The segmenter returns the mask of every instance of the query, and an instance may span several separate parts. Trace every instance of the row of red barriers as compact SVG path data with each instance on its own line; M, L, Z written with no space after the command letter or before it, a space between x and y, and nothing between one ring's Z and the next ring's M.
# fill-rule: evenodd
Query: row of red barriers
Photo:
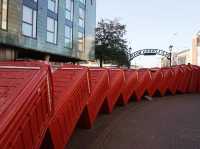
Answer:
M83 128L91 128L100 112L111 113L116 104L126 105L130 100L132 96L135 96L137 101L140 101L144 95L153 96L157 95L158 93L162 96L169 92L173 95L177 93L200 93L200 67L191 65L187 65L175 66L170 68L134 69L119 69L113 68L109 69L103 68L90 68L74 65L65 65L58 69L53 73L49 65L41 62L0 62L0 145L2 149L12 148L39 149L42 143L42 148L49 148L46 144L51 143L51 147L58 149L63 149L69 140L76 126ZM47 135L50 139L46 141Z
M51 118L54 112L53 94L52 85L52 79L49 65L42 63L36 62L32 63L22 62L0 62L0 145L1 149L7 149L11 148L18 149L22 149L39 148L48 127Z

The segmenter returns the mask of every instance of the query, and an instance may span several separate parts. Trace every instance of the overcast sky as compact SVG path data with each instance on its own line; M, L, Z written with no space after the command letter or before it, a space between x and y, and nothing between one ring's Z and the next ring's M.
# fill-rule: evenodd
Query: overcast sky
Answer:
M111 19L118 18L120 22L127 25L127 38L131 43L132 47L137 50L147 48L157 48L167 50L170 44L174 45L176 49L184 50L184 49L192 47L192 37L200 28L200 0L97 0L97 21L103 18ZM156 66L159 62L160 57L140 57L136 59L136 63L147 67Z

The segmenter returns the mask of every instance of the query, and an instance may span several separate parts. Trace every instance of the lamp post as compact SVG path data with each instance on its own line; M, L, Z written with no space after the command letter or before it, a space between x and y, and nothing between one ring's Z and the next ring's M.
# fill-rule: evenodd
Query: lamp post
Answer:
M172 53L173 45L170 45L169 47L170 57L169 62L170 60L170 68L172 65Z
M100 67L102 67L103 63L103 57L101 52L98 54L100 54L99 59ZM97 44L98 48L102 48L102 41L100 39ZM97 48L97 47L96 46L96 48Z

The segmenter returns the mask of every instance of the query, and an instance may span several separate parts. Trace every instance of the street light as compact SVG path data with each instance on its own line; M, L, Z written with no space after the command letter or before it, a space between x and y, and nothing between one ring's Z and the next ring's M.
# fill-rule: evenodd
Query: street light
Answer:
M169 62L170 60L170 68L172 65L172 53L173 45L170 45L169 47L170 57Z

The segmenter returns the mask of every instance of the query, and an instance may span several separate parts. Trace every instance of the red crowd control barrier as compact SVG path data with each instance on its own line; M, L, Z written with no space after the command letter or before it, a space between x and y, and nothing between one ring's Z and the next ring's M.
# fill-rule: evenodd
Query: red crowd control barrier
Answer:
M77 124L84 128L91 128L99 113L103 109L110 113L113 111L114 107L119 100L124 105L129 102L131 96L135 96L139 102L144 95L154 96L159 91L163 97L169 91L173 94L178 93L200 93L200 67L192 65L182 65L169 68L140 69L136 70L132 69L116 69L90 68L72 65L65 65L58 69L52 74L51 70L49 65L42 62L0 62L0 145L1 149L13 148L16 149L29 149L48 148L48 146L42 145L47 143L46 138L51 138L51 145L56 149L64 149Z
M72 65L66 65L61 68L57 70L53 73L53 77L55 93L55 112L52 119L49 127L51 136L53 143L54 148L58 149L62 149L68 141L76 125L85 106L87 102L87 100L89 96L90 91L88 79L88 72L87 68L71 66Z
M136 86L135 92L137 100L138 101L140 101L142 97L145 93L145 91L146 93L149 86L150 85L152 80L149 69L139 69L138 72L138 80Z
M37 62L0 62L0 118L0 145L1 149L15 148L16 149L38 149L43 139L48 126L49 121L54 111L54 106L52 94L52 80L49 66L43 63Z
M109 71L109 79L110 87L107 94L107 97L104 103L104 107L106 107L106 112L111 113L120 96L122 87L124 82L124 72L120 69L111 69L107 70Z
M192 76L192 69L186 66L187 65L182 65L178 67L180 68L178 69L182 69L182 73L183 71L182 76L183 76L182 81L180 81L178 88L178 90L182 92L183 93L187 93L188 91L188 86L190 82L190 80Z
M186 70L179 66L177 66L174 68L179 70L179 76L178 74L179 80L178 78L179 81L177 83L177 91L181 93L185 93L186 92L185 89L186 80L187 74Z
M190 82L188 89L190 93L194 93L198 92L198 88L199 84L198 85L200 76L199 73L199 67L191 65L188 67L190 67L192 72Z
M90 85L91 91L90 96L88 100L87 104L81 116L81 118L79 122L80 127L85 128L91 128L99 112L100 111L105 99L106 99L107 93L107 92L109 89L109 77L107 69L94 68L90 68L89 71Z
M127 69L125 70L124 71L124 75L125 79L122 89L122 104L124 104L124 105L128 103L132 95L135 95L137 85L138 81L138 71L131 69Z
M154 68L156 69L150 69L150 71L151 81L149 86L147 86L147 89L149 96L154 96L154 95L159 89L159 87L162 81L163 77L162 71L160 69Z
M175 93L177 89L176 78L174 78L176 75L175 71L174 73L173 70L170 68L163 68L161 69L162 75L162 80L159 85L159 88L158 89L162 97L163 96L165 95L167 91L170 91L172 94L176 94Z

